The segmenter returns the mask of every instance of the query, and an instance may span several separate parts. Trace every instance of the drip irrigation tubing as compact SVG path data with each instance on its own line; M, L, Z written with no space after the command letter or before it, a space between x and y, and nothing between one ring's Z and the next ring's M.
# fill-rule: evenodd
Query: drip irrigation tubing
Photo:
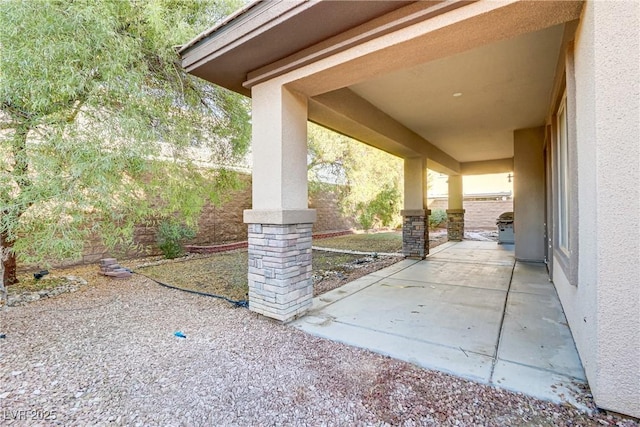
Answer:
M224 296L197 291L188 289L181 288L176 286L164 283L146 275L137 271L131 271L134 273L142 276L162 286L170 289L177 290L193 294L220 299L232 304L237 307L249 308L249 302L246 300L233 300Z

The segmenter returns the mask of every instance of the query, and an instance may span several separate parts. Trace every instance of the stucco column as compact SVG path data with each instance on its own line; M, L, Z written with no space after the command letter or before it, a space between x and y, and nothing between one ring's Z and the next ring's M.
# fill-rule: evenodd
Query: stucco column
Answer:
M463 208L463 181L461 175L450 175L448 178L448 198L447 221L447 233L449 241L460 241L464 239L464 214L465 212Z
M249 286L249 306L251 310L282 321L292 320L307 311L311 306L313 291L311 276L311 229L316 217L316 211L308 208L307 163L307 98L278 85L268 82L252 88L252 115L253 129L252 140L253 162L252 187L252 209L244 211L244 222L248 224Z
M404 208L401 212L403 219L403 253L406 257L413 258L424 259L429 252L428 223L428 216L431 212L426 209L426 159L422 158L411 158L404 160Z
M517 260L540 262L544 261L545 239L545 196L544 153L543 149L544 139L544 127L516 130L514 134L514 223L515 255Z

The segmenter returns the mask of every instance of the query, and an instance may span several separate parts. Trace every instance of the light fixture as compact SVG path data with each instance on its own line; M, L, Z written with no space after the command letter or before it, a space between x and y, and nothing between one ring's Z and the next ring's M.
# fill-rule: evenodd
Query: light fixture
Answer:
M462 96L462 93L460 92L455 92L457 93L453 93L453 97L458 97Z

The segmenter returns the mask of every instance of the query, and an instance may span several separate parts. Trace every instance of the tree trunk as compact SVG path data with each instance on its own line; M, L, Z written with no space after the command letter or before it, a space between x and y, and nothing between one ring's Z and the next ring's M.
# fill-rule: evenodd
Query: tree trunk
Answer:
M12 152L14 159L14 164L12 174L15 182L23 193L32 186L32 182L29 176L29 159L27 149L27 137L30 129L28 124L23 123L15 128L12 145ZM4 254L4 258L0 259L4 267L2 273L4 287L18 283L16 275L16 255L13 250L15 238L11 238L9 232L5 231L0 233L0 254ZM20 217L32 203L30 201L27 205L14 214L15 218L12 220L17 222Z
M4 251L8 251L7 258L3 260L1 256L3 267L3 282L4 286L9 286L18 283L18 280L16 276L16 268L17 266L15 253L11 250L14 242L9 240L7 236L3 234L0 234L0 248Z

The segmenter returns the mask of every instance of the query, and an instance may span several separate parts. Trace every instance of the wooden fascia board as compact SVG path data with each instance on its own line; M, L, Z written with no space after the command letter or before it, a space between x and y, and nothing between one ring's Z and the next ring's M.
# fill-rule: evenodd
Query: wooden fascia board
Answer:
M468 0L456 0L454 1L420 1L387 14L328 39L322 42L265 66L252 71L247 76L244 86L248 88L265 81L274 78L301 67L320 60L376 38L408 26L420 21L429 19L473 2Z
M259 36L303 10L314 5L309 2L299 0L295 1L283 1L261 2L244 13L237 16L235 20L216 30L207 30L202 39L180 50L182 58L182 66L189 72L236 49L241 49L244 43Z

